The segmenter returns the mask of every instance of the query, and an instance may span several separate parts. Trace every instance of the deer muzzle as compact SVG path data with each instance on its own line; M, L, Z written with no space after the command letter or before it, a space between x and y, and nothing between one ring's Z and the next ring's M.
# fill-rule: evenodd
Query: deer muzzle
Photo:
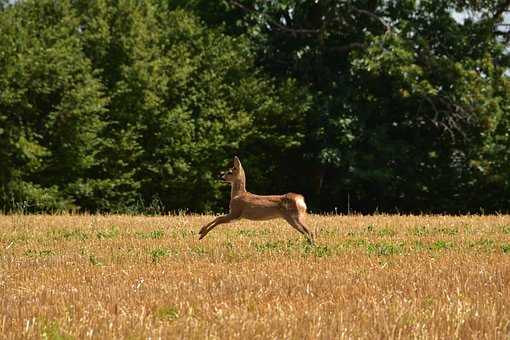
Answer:
M221 171L218 177L220 178L218 179L225 180L225 173L226 175L225 171Z

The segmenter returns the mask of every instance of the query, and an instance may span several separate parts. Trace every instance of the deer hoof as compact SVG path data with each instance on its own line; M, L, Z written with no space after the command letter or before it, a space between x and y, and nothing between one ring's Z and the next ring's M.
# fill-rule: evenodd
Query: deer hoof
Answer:
M201 240L204 236L205 238L206 232L203 228L201 229L200 229L199 233L200 237L199 235L199 240Z

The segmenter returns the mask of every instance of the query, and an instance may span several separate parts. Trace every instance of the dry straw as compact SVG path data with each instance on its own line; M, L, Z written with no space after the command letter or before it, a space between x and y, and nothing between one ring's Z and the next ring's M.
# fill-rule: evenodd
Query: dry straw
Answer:
M307 222L317 233L317 247L310 246L283 221L257 222L241 221L218 227L205 240L197 241L197 231L212 216L168 216L160 217L84 215L74 216L7 215L0 218L0 337L11 338L227 338L330 339L355 338L509 338L510 331L510 216L309 216Z

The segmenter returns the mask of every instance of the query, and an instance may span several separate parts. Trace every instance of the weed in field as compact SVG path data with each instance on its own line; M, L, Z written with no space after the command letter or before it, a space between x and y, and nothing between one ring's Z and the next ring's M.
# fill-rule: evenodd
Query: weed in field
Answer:
M421 304L423 308L428 308L433 307L435 303L435 299L432 297L427 297L425 298L424 298Z
M311 253L315 256L318 257L324 257L332 255L332 252L330 248L326 245L315 245L317 246L312 246L313 248Z
M348 249L363 248L367 245L367 241L363 239L347 239L338 246L341 248Z
M30 237L28 233L26 232L18 232L13 235L13 236L8 238L7 241L12 242L19 244L22 244L28 242L30 239Z
M510 244L503 244L502 246L501 244L501 249L503 252L504 253L509 253L510 255Z
M260 244L258 243L253 243L254 248L255 247L256 251L264 253L265 252L271 252L284 250L285 248L289 248L281 241L268 241Z
M411 249L418 252L423 251L429 249L422 241L414 241L412 244Z
M318 229L317 234L328 237L334 237L340 233L341 231L341 229L337 227L331 228L324 228L322 227ZM353 236L357 233L354 231L348 231L347 234L349 236Z
M94 255L89 255L89 261L92 265L97 266L101 266L104 264Z
M375 233L376 235L380 237L389 236L393 236L397 233L395 231L391 229L386 227L381 229L379 229L373 224L368 224L366 228L366 233L371 234ZM351 232L351 234L347 236L354 236L355 232Z
M411 229L411 235L417 236L420 237L428 235L430 233L428 229L424 226L419 226Z
M448 235L457 235L459 231L458 230L457 228L440 227L438 228L434 228L434 231L439 234Z
M116 227L114 226L109 229L101 230L97 231L96 236L99 239L111 239L116 238L119 234L119 229Z
M51 230L50 233L51 238L55 240L62 240L60 239L69 240L78 240L83 241L87 239L88 239L88 235L84 232L82 230L76 229L58 229L54 230Z
M479 240L471 244L470 246L480 250L486 251L490 251L494 249L495 245L495 241L494 240L486 239L479 239Z
M502 228L502 232L505 234L510 234L510 226L506 225L508 226L503 226Z
M43 322L41 333L41 338L45 340L70 340L74 338L72 337L67 335L61 330L59 325L57 321L53 321L49 322Z
M164 235L164 231L160 230L152 230L154 231L146 232L136 232L137 237L141 239L159 239L163 238Z
M224 244L225 248L230 251L233 251L234 247L234 244L230 241L225 241Z
M151 251L151 258L153 263L158 263L162 258L167 256L170 254L169 251L163 248L157 248Z
M208 252L206 250L203 246L194 246L189 249L189 253L192 255L204 256L207 255Z
M389 236L393 236L397 233L393 230L388 228L384 228L377 231L377 235L380 237Z
M429 247L430 250L444 250L452 248L453 245L452 242L447 242L443 240L438 240L431 244Z
M257 230L250 230L240 229L242 230L238 230L237 233L238 235L246 237L253 237L257 236L258 233Z
M180 230L173 231L171 234L171 238L176 239L185 239L191 237L195 237L195 233L193 230L179 229Z
M178 308L174 306L166 306L158 309L155 314L159 319L166 321L173 321L179 318L180 316Z
M24 256L36 258L37 257L46 257L50 256L55 255L55 252L51 250L39 250L41 251L33 250L30 249L24 252Z
M394 244L388 243L371 243L367 245L367 252L370 254L374 254L379 256L383 256L399 254L403 253L404 250L403 243Z

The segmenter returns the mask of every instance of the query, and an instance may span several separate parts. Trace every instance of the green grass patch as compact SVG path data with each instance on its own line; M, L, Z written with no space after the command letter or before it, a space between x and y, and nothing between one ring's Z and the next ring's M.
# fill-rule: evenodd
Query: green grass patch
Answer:
M452 248L453 246L452 242L448 242L443 240L439 240L437 241L436 241L429 246L429 249L435 251L446 250Z
M199 257L205 256L208 254L207 250L202 246L194 246L189 249L189 253L194 256L201 256Z
M504 244L502 245L501 246L501 250L504 252L502 253L509 254L510 254L510 244Z
M174 230L170 235L171 238L176 239L183 239L190 238L188 237L194 238L196 234L195 233L193 230L181 229L177 229L179 230Z
M164 248L156 248L151 251L151 259L153 263L159 263L163 258L168 256L170 255L170 251Z
M236 232L237 235L245 237L252 237L269 235L269 230L265 229L241 229Z
M304 246L304 250L305 254L310 254L316 257L324 257L331 256L333 252L331 248L330 248L326 245L313 245L307 244Z
M369 243L366 248L368 253L368 254L372 254L380 256L384 256L402 254L404 251L404 244L402 243L393 244L391 243Z
M46 257L55 255L55 252L52 250L34 250L30 249L26 251L25 250L24 255L31 258Z
M366 231L369 233L371 233L376 229L375 225L371 224L370 224L366 227Z
M78 240L83 241L88 239L88 235L83 231L78 229L62 229L50 230L50 237L55 240Z
M387 228L382 228L384 229L377 230L377 234L379 237L392 236L396 235L396 232L394 230Z
M138 238L143 239L159 239L163 238L164 234L164 231L160 230L152 230L154 231L146 232L140 232L140 231L135 233Z
M10 237L6 239L10 242L13 242L18 244L22 244L27 242L31 239L30 235L26 232L17 232L11 237Z
M253 243L253 247L255 248L257 252L263 252L261 253L268 252L281 251L285 249L286 247L283 241L267 241L267 242L259 243Z
M285 241L268 241L260 243L251 243L257 252L265 253L270 252L286 253L299 252L305 255L313 254L317 256L324 256L330 253L328 246L314 245L310 244L307 240L289 240Z
M54 321L49 321L51 322L44 321L42 322L41 333L41 339L48 340L69 340L73 339L73 337L66 334L65 333L65 332L61 330L59 325L57 321L56 320Z
M438 228L434 228L435 233L445 235L457 235L459 232L457 228L440 227Z
M99 258L92 254L93 255L89 255L88 257L90 264L94 265L95 266L103 266L103 264L100 260Z
M155 313L156 317L158 318L165 321L172 321L177 320L180 316L179 309L175 306L166 306L158 309Z
M413 236L422 237L432 235L457 235L459 232L458 228L440 227L426 228L428 227L422 226L418 226L411 229L410 230L409 234Z
M429 247L426 245L421 241L414 241L411 246L410 248L415 251L418 252L429 250Z
M472 248L477 250L482 251L488 252L496 250L496 243L494 240L486 239L480 239L475 242L472 242L469 244L469 248Z
M418 226L411 229L411 235L421 237L426 236L430 234L430 230L428 229L424 226Z
M112 239L117 237L120 233L118 228L114 226L108 229L100 230L99 229L96 233L96 237L101 240L104 239Z

